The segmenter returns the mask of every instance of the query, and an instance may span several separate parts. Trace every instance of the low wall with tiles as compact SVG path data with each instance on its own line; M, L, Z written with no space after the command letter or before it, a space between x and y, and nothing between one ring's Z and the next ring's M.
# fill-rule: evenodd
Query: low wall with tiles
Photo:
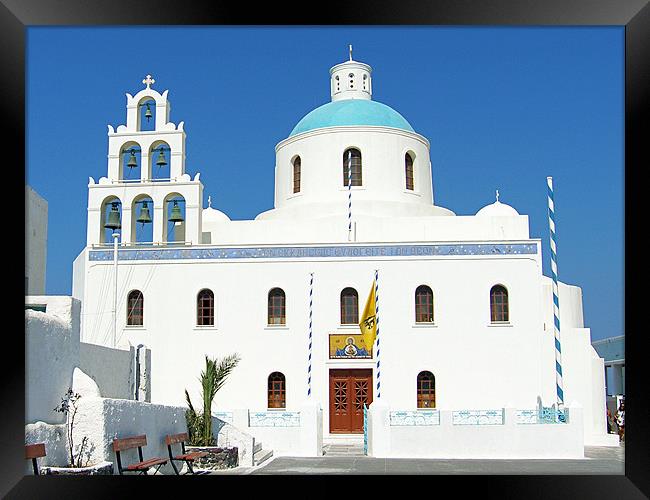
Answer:
M315 405L306 405L299 408L299 411L269 410L270 411L235 410L231 412L215 413L214 415L222 420L231 422L233 426L254 437L256 443L261 442L263 449L272 450L275 455L314 457L315 456L322 456L322 409Z
M495 459L584 458L583 414L581 406L575 405L566 408L563 422L558 420L556 415L543 415L537 410L520 410L512 408L485 410L425 410L397 411L378 403L373 403L368 410L368 456L384 458L468 458L477 459L488 458Z

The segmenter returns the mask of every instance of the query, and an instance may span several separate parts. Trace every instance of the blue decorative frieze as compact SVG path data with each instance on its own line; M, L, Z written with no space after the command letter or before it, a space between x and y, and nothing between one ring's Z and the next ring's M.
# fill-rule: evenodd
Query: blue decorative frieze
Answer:
M538 424L538 414L537 410L516 410L515 415L515 420L517 424Z
M497 410L461 410L452 412L452 425L503 425L504 421L503 410L499 409Z
M394 257L492 255L537 255L537 243L517 243L515 244L466 244L399 245L335 246L293 247L194 248L130 248L118 250L118 260L123 261L160 260L220 260L243 259L285 259L308 258L347 258ZM89 250L89 261L113 261L113 250Z
M412 411L391 411L389 414L391 426L429 426L440 425L440 415L438 410L416 410Z
M213 412L212 415L217 418L221 420L230 424L234 423L233 422L233 413L231 412Z
M249 412L249 427L300 427L300 412L287 412L267 411L265 412Z

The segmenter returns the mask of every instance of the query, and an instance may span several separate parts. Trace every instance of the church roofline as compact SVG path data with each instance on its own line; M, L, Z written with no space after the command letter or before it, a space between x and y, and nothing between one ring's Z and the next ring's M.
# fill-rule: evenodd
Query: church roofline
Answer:
M305 138L317 135L333 133L338 133L354 131L363 132L375 132L396 134L414 138L423 143L426 147L430 149L430 144L427 138L417 133L398 128L372 125L340 125L338 126L324 127L306 131L288 137L277 143L275 147L276 153L283 147L296 141Z

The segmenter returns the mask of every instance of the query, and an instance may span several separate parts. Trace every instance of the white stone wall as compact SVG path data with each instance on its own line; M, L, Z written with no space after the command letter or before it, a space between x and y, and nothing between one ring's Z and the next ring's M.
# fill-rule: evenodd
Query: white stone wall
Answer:
M79 367L93 379L100 388L101 395L108 398L129 399L135 399L135 348L131 346L130 350L117 349L81 342L80 349Z
M296 420L297 425L288 426L280 419L274 422L271 418L262 426L251 421L251 414L257 413L247 409L233 410L233 426L254 437L255 443L261 443L263 449L272 450L275 456L283 455L313 457L322 456L322 431L323 411L317 404L307 403L300 407L296 413L299 415ZM282 412L276 411L265 412L271 417Z
M25 444L34 444L45 443L45 448L46 456L37 459L39 470L45 466L61 466L68 463L69 456L65 423L59 424L49 424L39 421L34 423L25 425ZM33 475L33 466L31 460L25 460L25 465L24 469L25 475Z
M73 371L79 360L79 301L70 297L40 296L30 296L25 299L27 304L37 304L46 305L46 313L27 309L25 313L25 406L25 423L33 423L40 421L55 424L64 422L62 414L51 411L61 402L61 398L72 384Z
M92 445L91 459L96 462L105 461L113 462L115 472L117 473L116 456L112 449L112 439L146 434L147 438L147 446L143 448L144 460L155 457L168 458L168 451L164 441L165 435L187 432L184 407L176 407L119 399L110 399L94 397L81 397L74 439L78 442L87 435ZM137 449L122 452L122 466L139 461ZM164 474L174 474L173 470L169 462L159 471Z
M380 458L422 458L461 459L465 458L480 459L495 459L584 458L584 445L582 427L582 409L579 405L571 406L567 423L539 424L517 424L515 417L515 408L506 408L502 424L490 425L454 425L451 410L440 410L440 425L416 426L391 426L389 414L391 408L381 403L373 403L368 410L368 455Z
M25 295L41 295L45 293L46 264L47 248L48 202L44 199L29 186L25 186L25 248L26 252L25 259L25 276L28 280Z
M582 309L582 293L579 287L569 285L559 282L560 330L563 388L565 404L578 403L583 407L584 417L584 440L586 445L609 445L618 446L618 441L612 440L607 433L603 360L591 345L590 328L584 328ZM552 279L543 276L542 304L544 311L544 321L545 329L540 348L545 359L540 374L543 380L544 389L541 393L544 405L549 406L556 402L555 355L555 345L553 325L552 290Z

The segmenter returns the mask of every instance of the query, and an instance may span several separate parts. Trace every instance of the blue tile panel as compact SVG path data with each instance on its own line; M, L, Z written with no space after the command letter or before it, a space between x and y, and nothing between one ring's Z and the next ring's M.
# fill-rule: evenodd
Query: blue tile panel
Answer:
M389 413L390 421L390 426L427 426L440 425L440 415L438 410L415 410L413 411L392 411Z
M300 427L300 412L289 412L267 411L265 412L249 412L249 427Z
M465 244L398 245L334 246L267 247L211 248L152 248L122 249L118 250L118 261L173 260L224 260L247 259L285 259L308 258L356 258L379 257L399 257L472 255L537 255L537 243L518 243L516 244ZM113 261L113 249L89 250L89 261Z

